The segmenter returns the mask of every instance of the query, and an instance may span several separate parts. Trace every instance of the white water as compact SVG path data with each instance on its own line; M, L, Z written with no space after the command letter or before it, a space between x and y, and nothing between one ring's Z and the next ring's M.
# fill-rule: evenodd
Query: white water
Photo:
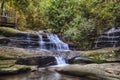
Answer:
M111 33L118 31L114 28L116 27L114 27L107 31L108 34Z
M28 48L27 46L28 50L31 46L30 43L31 43L30 34L28 32L27 36Z
M99 36L96 40L95 43L95 48L99 48L99 43L101 43L105 42L112 46L112 47L116 47L116 45L117 45L119 41L118 41L120 36L117 34L117 35L115 34L120 32L120 28L118 28L112 27L112 28L105 32L104 35ZM105 45L107 45L106 43ZM105 39L107 40L104 40ZM117 39L118 39L118 40L117 41ZM104 44L103 43L103 45L104 45Z
M53 51L62 51L69 50L69 48L68 44L65 43L59 39L57 35L53 34L50 34L46 33L46 37L44 40L44 37L37 32L36 33L38 36L38 45L40 45L36 48L39 50L46 50L50 51L48 50ZM62 57L57 55L55 58L56 60L57 65L65 65L66 63L65 59ZM30 46L31 40L29 33L27 37L28 43L29 44L28 46L29 50L31 48L31 44ZM48 41L46 41L47 38Z
M44 49L45 48L44 43L42 36L43 35L39 35L39 33L37 33L39 38L39 49Z
M46 34L48 38L50 41L50 43L54 43L55 45L56 46L51 46L51 50L52 50L60 51L69 50L68 44L65 43L60 40L57 35L53 34Z
M66 62L64 58L59 56L57 56L55 57L57 64L57 65L61 65L62 63L62 65L66 64Z

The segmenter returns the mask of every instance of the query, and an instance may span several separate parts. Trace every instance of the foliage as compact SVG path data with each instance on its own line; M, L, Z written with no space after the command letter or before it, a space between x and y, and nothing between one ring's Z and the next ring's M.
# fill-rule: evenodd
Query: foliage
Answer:
M91 37L93 34L93 30L94 32L95 25L93 20L80 17L76 17L71 24L71 26L74 26L70 28L64 32L64 33L66 40L68 40L69 42L69 40L75 43L78 43L79 45L80 46L84 49L86 49L92 46L90 46L91 42ZM82 42L80 45L79 42Z
M69 27L70 20L71 21L72 21L74 16L75 8L77 4L77 1L71 0L63 0L65 1L59 0L51 0L51 5L46 8L46 21L47 21L49 26L51 27L54 32L65 32L63 31Z
M21 0L4 0L5 1L4 6L4 10L11 10L16 11L16 13L18 24L17 28L23 30L27 28L27 29L38 30L43 29L47 29L52 30L52 32L58 33L61 37L62 35L63 40L74 43L79 44L80 46L85 48L90 47L91 41L90 43L90 38L102 33L103 31L112 26L116 26L114 22L116 17L120 17L120 1L118 0L63 0ZM2 6L3 0L1 0L0 2L0 6Z

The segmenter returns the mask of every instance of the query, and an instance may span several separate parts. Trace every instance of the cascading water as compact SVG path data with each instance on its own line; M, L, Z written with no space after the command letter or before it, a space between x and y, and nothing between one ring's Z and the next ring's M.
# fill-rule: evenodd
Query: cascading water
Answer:
M45 49L44 42L42 36L43 35L41 35L37 32L36 32L38 36L39 41L38 39L39 44L39 48L37 49Z
M28 44L27 48L29 49L31 47L30 43L31 44L30 34L27 34L27 40Z
M47 34L47 36L50 41L50 43L54 43L56 45L52 46L51 47L51 48L49 49L54 50L60 51L69 50L68 44L65 43L60 40L57 35L53 34Z
M44 50L57 51L62 51L69 50L69 48L68 44L65 43L60 40L57 35L53 34L46 33L46 39L48 39L47 43L46 41L42 41L44 40L42 34L41 36L38 32L37 34L39 38L39 46L40 44L39 48L40 50ZM64 58L60 56L57 56L55 57L57 65L59 65L64 64L62 65L66 64L66 62ZM48 44L50 45L45 45ZM48 46L49 46L49 47L48 48Z
M115 47L120 46L120 27L112 27L112 28L105 32L105 33L98 37L94 43L95 44L94 48L98 48L107 47Z
M57 56L55 57L57 64L57 65L66 64L66 62L64 58L59 56Z
M69 50L69 48L68 44L65 43L60 40L56 34L45 33L44 36L40 34L37 32L36 33L38 36L38 43L39 45L37 49L41 50L45 50L56 51L62 51Z
M56 34L53 34L44 32L44 33L37 32L31 33L33 32L29 33L25 32L26 33L21 33L17 34L17 37L12 37L8 43L5 45L12 46L10 45L14 46L15 43L15 47L24 48L26 48L26 50L32 53L36 53L41 52L41 56L54 56L54 60L56 60L52 62L57 62L57 64L64 64L66 63L65 60L66 62L65 58L67 58L68 55L67 53L67 56L65 55L64 56L64 51L66 51L65 53L68 51L69 51L69 47L68 44L67 44L60 40ZM44 54L44 52L49 55L46 55L42 54L42 51ZM51 54L48 54L49 53Z

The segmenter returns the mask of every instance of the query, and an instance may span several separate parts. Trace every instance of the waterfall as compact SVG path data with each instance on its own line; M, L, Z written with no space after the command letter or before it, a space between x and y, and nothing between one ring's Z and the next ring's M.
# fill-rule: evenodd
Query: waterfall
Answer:
M68 44L67 44L60 40L56 34L45 33L44 36L38 33L39 32L34 32L38 35L38 42L39 46L38 49L43 50L57 51L62 51L69 50L69 48Z
M30 34L28 32L27 34L27 40L28 44L27 48L30 49L31 47L30 43L31 44Z
M36 32L38 36L39 48L37 49L45 49L44 42L42 36L43 35L41 35L37 32Z
M103 34L96 39L94 43L94 48L98 48L109 47L115 47L120 46L120 27L115 28L117 27L113 27L111 28L107 31L103 33L105 34Z
M56 45L50 46L51 50L55 50L60 51L69 50L68 44L65 43L60 40L57 35L53 34L48 34L47 32L47 36L50 41L50 43L54 43Z
M66 64L66 62L64 58L59 56L57 56L55 57L57 64L57 65Z

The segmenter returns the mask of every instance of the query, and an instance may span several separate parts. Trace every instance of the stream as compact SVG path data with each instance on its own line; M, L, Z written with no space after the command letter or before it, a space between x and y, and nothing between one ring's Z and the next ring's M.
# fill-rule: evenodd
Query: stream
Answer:
M61 74L58 73L54 71L42 70L43 71L39 71L27 73L15 75L10 75L12 76L8 75L10 76L6 76L2 77L1 75L0 80L86 80L88 79L83 79L79 77L72 76Z

